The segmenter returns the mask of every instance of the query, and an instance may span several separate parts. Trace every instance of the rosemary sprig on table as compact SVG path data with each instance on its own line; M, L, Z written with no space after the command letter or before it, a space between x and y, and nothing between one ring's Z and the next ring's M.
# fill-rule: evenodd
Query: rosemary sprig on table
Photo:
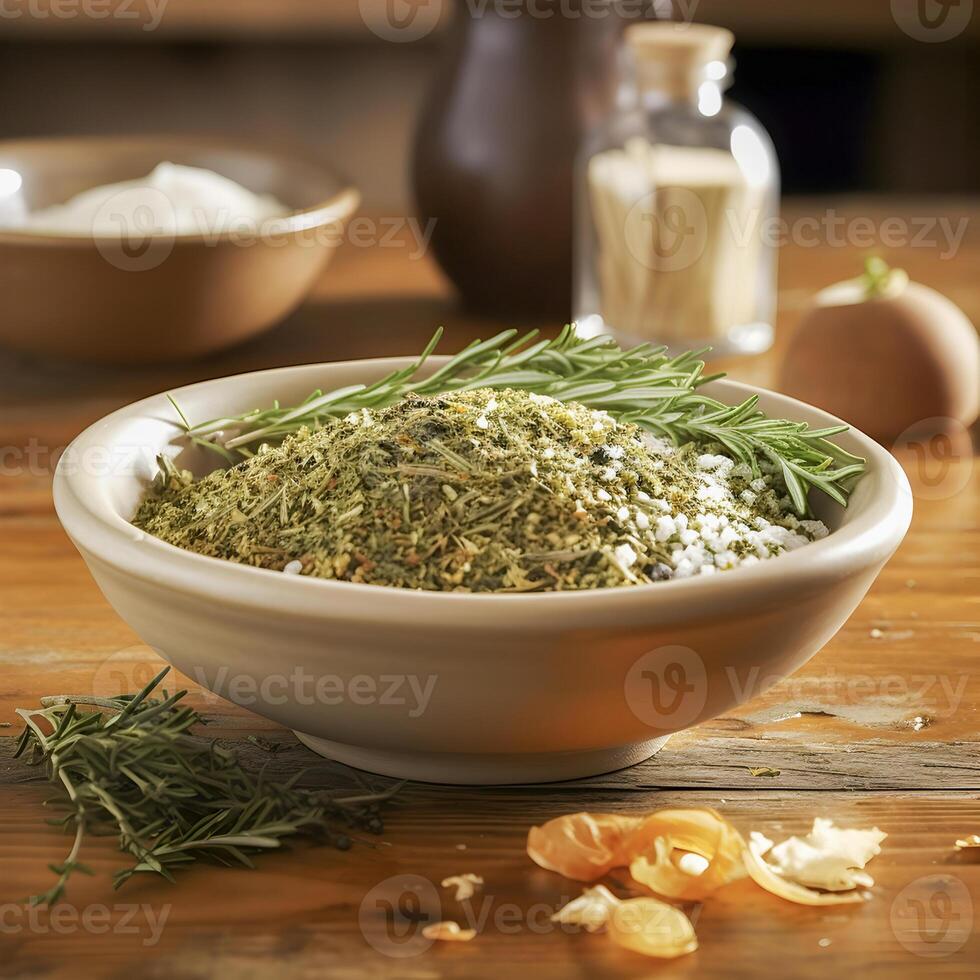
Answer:
M274 783L241 767L234 752L190 733L191 727L204 720L192 708L179 704L186 691L150 697L170 668L165 669L137 694L109 698L62 696L42 699L42 709L16 711L27 723L14 757L23 756L65 792L55 802L68 812L51 823L75 830L73 844L63 864L50 866L58 878L48 892L29 898L30 903L52 905L60 899L73 872L93 873L78 860L85 835L118 835L121 850L130 854L135 862L114 874L115 888L139 872L156 873L173 882L175 871L200 859L223 865L253 867L250 855L279 847L285 838L303 834L346 850L352 842L343 828L358 827L377 834L382 827L376 806L394 792L312 790L297 787L298 774L285 783Z
M412 394L428 395L481 388L520 389L610 412L614 418L635 423L645 430L679 444L690 441L716 442L757 473L759 456L769 458L780 470L797 514L808 513L807 491L812 486L845 506L851 483L863 470L864 462L828 440L848 428L842 425L813 431L805 423L767 418L758 408L755 395L736 406L725 405L700 391L703 385L724 375L705 376L701 350L670 357L665 348L646 345L622 351L610 337L582 338L568 325L555 340L536 340L536 331L522 336L511 329L485 341L474 341L427 377L418 376L443 334L440 327L416 362L371 384L349 386L328 392L317 390L296 407L279 406L190 425L174 401L174 405L189 437L234 462L252 453L249 447L279 440L305 426L314 426L322 419L390 405Z

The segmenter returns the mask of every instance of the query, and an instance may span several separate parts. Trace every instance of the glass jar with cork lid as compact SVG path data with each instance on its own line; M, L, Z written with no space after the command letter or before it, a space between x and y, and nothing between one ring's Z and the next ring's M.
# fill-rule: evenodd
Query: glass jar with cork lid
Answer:
M659 22L633 25L625 34L630 67L621 90L618 108L586 141L579 160L576 227L575 314L582 334L612 333L624 343L652 342L680 350L710 346L718 353L759 352L771 346L775 308L776 247L771 234L778 211L779 169L771 139L753 115L722 96L731 81L732 32L706 25Z

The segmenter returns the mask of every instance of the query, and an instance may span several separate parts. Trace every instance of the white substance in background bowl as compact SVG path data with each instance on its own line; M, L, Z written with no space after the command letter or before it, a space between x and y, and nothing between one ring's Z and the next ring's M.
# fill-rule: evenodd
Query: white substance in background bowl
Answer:
M257 195L234 181L210 170L165 162L158 164L149 175L133 180L91 188L63 203L31 212L15 225L20 229L47 234L110 237L191 234L256 231L262 222L288 214L292 209L270 195Z

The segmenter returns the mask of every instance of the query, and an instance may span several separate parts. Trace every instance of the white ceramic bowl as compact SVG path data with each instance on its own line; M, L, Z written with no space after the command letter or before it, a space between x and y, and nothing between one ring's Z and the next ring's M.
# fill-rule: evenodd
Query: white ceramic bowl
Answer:
M822 497L812 502L833 533L821 541L764 563L718 575L609 590L521 595L430 593L296 577L188 553L144 534L128 523L163 451L199 474L214 466L214 457L185 445L168 399L159 394L118 411L82 432L61 460L53 483L57 513L110 603L132 628L165 659L218 694L295 730L306 744L321 754L372 772L438 782L496 784L566 779L609 771L650 757L671 733L724 713L800 667L840 629L906 533L913 508L907 479L888 451L854 430L839 441L869 462L846 511ZM195 421L304 398L311 390L371 381L408 361L398 359L312 365L259 372L191 385L174 393L186 416ZM709 390L722 401L734 402L756 392L763 411L822 427L837 421L822 411L776 394L721 380Z

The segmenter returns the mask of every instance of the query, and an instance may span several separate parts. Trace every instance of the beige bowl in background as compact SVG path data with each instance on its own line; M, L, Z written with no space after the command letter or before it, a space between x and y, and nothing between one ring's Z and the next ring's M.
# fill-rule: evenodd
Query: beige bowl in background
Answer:
M368 771L436 782L493 784L556 780L610 771L650 757L670 734L729 711L806 663L843 625L905 535L913 504L905 474L887 451L856 430L839 437L842 445L869 462L846 511L826 498L813 498L817 514L832 529L828 537L775 559L722 574L607 590L523 595L432 593L292 576L189 553L146 535L128 523L156 469L156 454L167 453L200 475L216 466L210 451L186 446L172 405L160 394L117 411L81 434L61 459L53 482L57 513L110 603L142 639L185 673L213 691L294 730L317 752ZM192 423L272 404L299 402L313 390L370 382L410 362L399 359L291 367L200 383L177 390L174 397ZM710 394L730 404L756 393L764 412L824 427L837 421L824 412L777 394L726 381L711 383ZM432 358L430 371L446 359Z
M147 136L44 139L0 142L0 168L20 175L22 201L30 211L64 202L85 189L145 176L163 161L210 169L259 194L271 194L295 211L258 235L239 228L219 229L219 234L158 235L139 242L110 237L56 235L0 228L0 344L36 354L103 363L134 364L196 357L238 343L278 322L300 304L323 270L340 240L343 224L358 207L359 193L322 163L295 155L204 137Z

